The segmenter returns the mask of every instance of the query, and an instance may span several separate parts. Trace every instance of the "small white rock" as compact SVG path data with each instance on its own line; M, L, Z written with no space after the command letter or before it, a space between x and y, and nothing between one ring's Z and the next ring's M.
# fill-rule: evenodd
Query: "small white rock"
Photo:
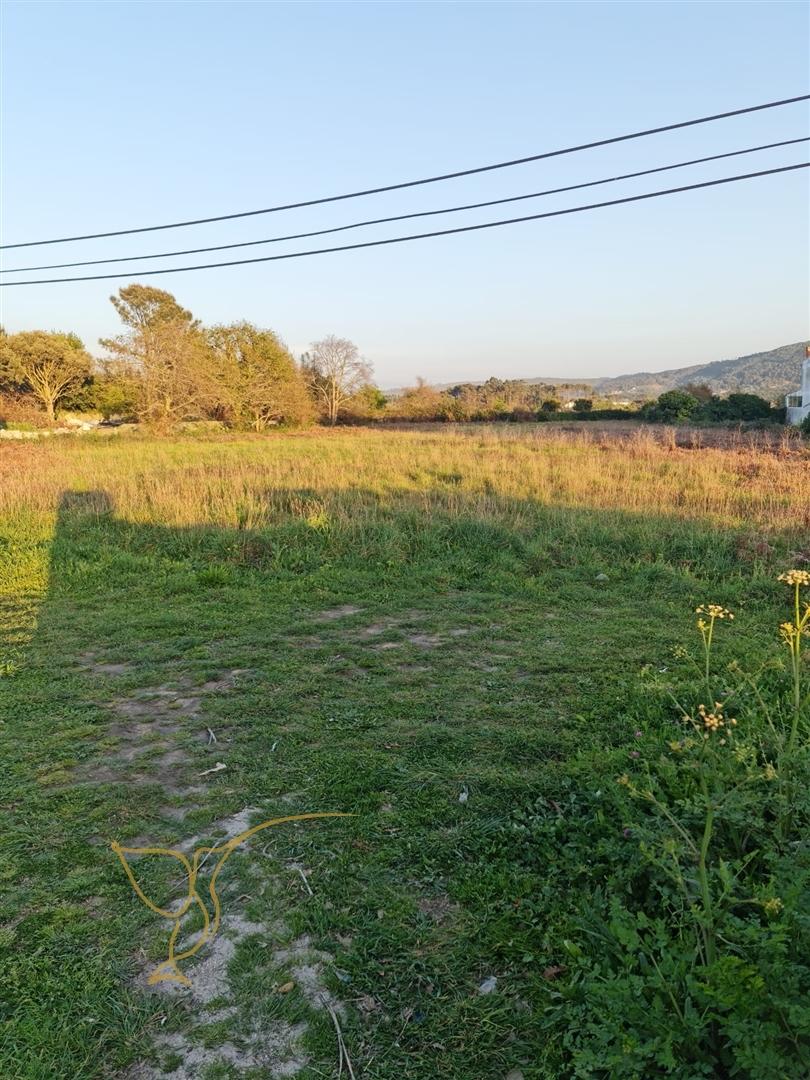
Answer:
M494 976L489 976L479 985L478 990L480 994L485 995L494 992L497 986L497 978Z

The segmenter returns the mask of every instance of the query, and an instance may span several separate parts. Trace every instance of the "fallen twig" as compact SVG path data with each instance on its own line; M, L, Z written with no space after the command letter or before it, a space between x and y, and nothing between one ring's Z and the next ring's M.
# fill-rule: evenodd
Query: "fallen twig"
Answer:
M302 868L296 865L294 868L299 874L302 880L307 892L310 896L314 896L313 890L311 888Z
M200 773L199 776L203 777L207 775L221 771L227 769L227 764L220 762L216 762L215 766Z
M339 1068L338 1079L342 1076L344 1062L347 1068L350 1080L357 1080L354 1071L343 1036L338 1017L333 1007L327 1002L324 1003L331 1018L336 1031L339 1055Z

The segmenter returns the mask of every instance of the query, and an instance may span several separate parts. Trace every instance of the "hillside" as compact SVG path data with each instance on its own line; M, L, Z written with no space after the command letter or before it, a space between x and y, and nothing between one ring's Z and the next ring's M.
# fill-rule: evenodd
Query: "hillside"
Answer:
M718 394L740 391L756 393L768 399L779 399L799 385L801 364L805 354L805 342L797 342L768 351L710 363L652 373L647 372L594 380L593 385L598 392L605 395L638 399L654 398L663 392L693 382L706 383Z
M531 386L539 384L561 387L576 387L579 393L589 389L601 396L635 400L649 400L668 390L681 387L691 382L708 384L715 393L722 394L739 391L755 393L767 399L778 401L799 386L801 365L805 355L805 342L795 342L772 350L729 359L657 372L643 372L613 377L568 379L541 376L516 380ZM385 390L391 398L403 393L403 388ZM436 389L448 390L456 383L436 384ZM483 385L482 379L470 385Z

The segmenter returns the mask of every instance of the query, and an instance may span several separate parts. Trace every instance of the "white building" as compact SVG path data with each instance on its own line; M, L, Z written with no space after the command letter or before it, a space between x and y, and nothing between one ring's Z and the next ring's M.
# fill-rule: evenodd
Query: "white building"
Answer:
M806 358L805 358L802 369L802 382L800 390L786 396L785 402L787 410L787 423L799 425L805 418L810 417L810 346L806 346Z

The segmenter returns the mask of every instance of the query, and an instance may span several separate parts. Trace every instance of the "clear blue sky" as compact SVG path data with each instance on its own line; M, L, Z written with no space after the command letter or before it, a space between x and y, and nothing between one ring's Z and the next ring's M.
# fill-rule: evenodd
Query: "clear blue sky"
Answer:
M808 87L808 7L803 3L179 3L5 2L2 23L3 230L5 242L147 224L259 207L469 167L806 92ZM330 331L356 340L383 386L399 385L419 375L438 381L489 376L590 376L686 365L770 348L808 335L808 179L800 172L570 217L386 248L154 278L208 324L245 318L277 330L296 352ZM5 267L169 250L264 237L378 216L511 195L808 134L808 111L802 104L476 177L329 206L196 228L7 253ZM118 329L108 294L129 280L12 289L0 295L7 330L40 327L76 330L97 354L97 339ZM598 199L806 160L807 146L799 146L605 187ZM522 204L524 214L594 200L583 191ZM498 207L432 220L436 227L511 216ZM403 222L348 235L359 240L420 230ZM302 241L274 246L276 251L319 244Z

